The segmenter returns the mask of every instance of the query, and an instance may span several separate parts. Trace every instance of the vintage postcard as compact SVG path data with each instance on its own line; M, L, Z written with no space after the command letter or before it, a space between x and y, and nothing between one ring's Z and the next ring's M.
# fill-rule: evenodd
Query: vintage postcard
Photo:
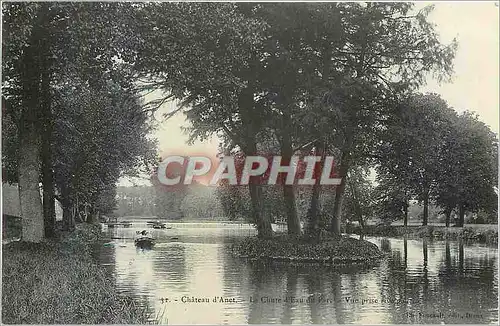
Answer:
M2 250L2 324L175 324L498 324L498 144L499 122L499 3L495 2L31 2L2 2Z

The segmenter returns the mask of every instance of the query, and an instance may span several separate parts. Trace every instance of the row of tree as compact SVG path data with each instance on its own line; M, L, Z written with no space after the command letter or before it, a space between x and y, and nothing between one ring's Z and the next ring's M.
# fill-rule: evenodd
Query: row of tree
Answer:
M358 221L362 227L368 219L376 219L387 223L402 219L407 226L409 216L421 218L423 226L428 224L431 210L444 215L446 226L450 225L452 215L458 215L456 226L463 226L466 213L477 213L482 222L496 222L498 196L496 187L498 158L497 136L476 116L467 111L459 114L448 106L440 97L434 94L417 94L401 104L400 111L391 116L392 121L384 131L380 133L380 141L373 150L372 159L361 165L355 166L349 171L341 221ZM249 195L247 190L222 183L219 187L219 197L228 217L232 219L249 215ZM282 186L267 186L263 188L264 212L273 221L286 219L285 201L279 190ZM298 198L296 206L302 221L307 223L307 207L311 206L311 187L300 186L295 189L295 194ZM322 215L327 219L334 214L335 187L324 188L321 200ZM415 211L415 202L422 204L423 212L417 216L411 210ZM302 166L297 166L298 176ZM377 179L371 181L374 173ZM315 153L302 153L303 156Z
M406 218L410 200L415 199L424 203L423 224L427 225L429 203L434 202L444 209L448 225L452 210L457 209L462 226L466 211L486 210L495 215L496 203L497 139L489 128L468 112L459 116L436 94L414 94L430 71L442 79L451 74L456 44L442 45L427 17L432 7L414 13L411 4L335 3L336 4L270 5L256 4L219 6L218 12L231 13L233 29L227 31L227 22L213 23L209 30L202 29L205 14L214 7L190 6L189 17L179 16L196 35L189 43L204 60L187 57L172 66L172 70L184 72L185 83L166 86L190 96L180 97L192 107L187 114L193 124L193 136L202 138L220 131L226 136L226 154L236 147L239 154L248 156L270 151L283 156L283 165L288 163L291 156L300 152L335 155L342 183L334 190L329 230L339 235L344 195L350 193L350 206L358 218L372 214L394 218L402 213ZM263 237L270 235L269 219L272 214L264 214L264 206L274 191L261 189L255 178L249 185L252 219ZM272 205L286 215L289 233L301 234L294 189L290 186L283 185L283 205ZM316 234L322 217L318 208L321 186L316 184L311 190L310 207L307 212L308 232ZM376 166L379 184L375 203L361 203L368 195L362 171ZM228 192L221 195L229 215L231 210L242 211L241 189L228 191L234 194L234 200L227 201ZM228 46L226 53L219 53L213 45L222 43ZM234 35L240 21L248 22ZM160 24L154 21L147 22L152 29ZM154 8L160 14L162 8Z
M349 176L373 163L379 166L379 172L394 184L404 184L403 193L427 202L432 199L463 210L477 209L469 200L473 187L457 192L455 198L443 198L447 188L465 187L470 181L458 178L455 184L438 180L458 173L466 173L468 167L454 164L453 153L467 147L467 138L444 150L439 133L426 133L430 128L417 111L431 116L444 109L434 97L412 95L431 72L442 79L450 76L457 44L442 45L434 28L427 18L433 7L415 11L411 3L338 3L25 3L4 5L4 108L17 126L9 126L18 137L11 156L19 158L18 164L10 164L10 171L17 171L28 239L40 239L41 231L27 224L40 220L38 181L42 175L46 218L54 195L60 196L67 209L86 202L94 208L105 192L113 192L112 180L136 164L139 157L150 157L146 120L149 112L174 98L183 104L167 116L184 109L191 124L191 139L203 139L217 133L223 138L222 153L239 152L247 157L263 151L280 153L285 165L295 153L314 153L320 156L335 156L341 185L332 190L332 214L326 218L320 212L322 186L316 183L310 191L310 205L306 213L308 234L317 235L325 218L325 228L338 235ZM265 204L262 185L252 177L248 186L251 220L255 223L260 237L272 237L270 214L264 214ZM283 210L290 234L302 234L295 187L283 184L280 188L283 200ZM400 156L397 148L407 150L407 121L415 125L412 138L423 152L405 154L399 167L411 164L409 172L423 175L410 177L392 163ZM166 94L145 106L134 100L140 91L161 90ZM450 165L447 176L430 169L439 164L424 157L435 152ZM489 185L489 171L467 179L481 178ZM440 131L447 123L437 121L432 130ZM356 198L364 195L353 188Z
M115 216L125 216L156 217L160 219L176 220L181 219L224 219L224 214L217 195L217 188L206 186L202 184L193 184L188 187L179 188L174 191L167 191L157 186L150 186L118 187L116 194L116 208L111 214Z
M393 121L385 132L377 151L377 169L379 182L378 189L382 206L382 213L391 218L403 216L406 226L408 215L409 200L415 199L423 204L423 225L427 225L429 204L433 203L441 208L446 217L446 225L449 226L452 213L456 211L459 217L457 225L463 226L466 212L477 212L482 211L491 216L497 215L498 140L496 135L476 116L469 112L458 114L443 100L435 94L415 95L400 104L400 112L392 117Z
M350 171L371 161L384 133L403 100L422 83L430 71L444 78L450 75L456 44L442 45L431 23L426 20L431 7L415 13L409 3L224 4L165 4L145 5L138 10L148 19L141 19L137 25L143 38L139 38L132 55L138 68L156 76L157 82L190 107L187 114L192 124L192 137L202 139L214 133L223 133L227 152L235 148L247 156L254 155L271 142L287 163L298 149L313 151L320 155L327 153L337 158L338 174L343 181L335 190L333 213L328 228L335 234L340 234L340 222L347 177ZM249 185L252 218L261 237L273 236L268 214L263 214L263 189L254 178ZM296 195L292 186L283 185L282 189L289 234L298 234L302 232L296 208ZM307 232L317 234L321 218L318 206L321 187L318 183L312 188Z
M99 214L114 210L115 184L122 173L134 171L145 161L154 160L154 144L148 137L149 130L148 113L139 96L127 67L119 59L119 46L116 32L108 24L111 17L119 14L117 6L99 3L89 4L67 3L8 3L2 7L3 21L2 37L3 65L2 117L3 161L3 180L12 183L18 183L21 207L23 240L37 242L53 234L55 222L55 199L62 203L65 228L72 230L75 220L94 220Z

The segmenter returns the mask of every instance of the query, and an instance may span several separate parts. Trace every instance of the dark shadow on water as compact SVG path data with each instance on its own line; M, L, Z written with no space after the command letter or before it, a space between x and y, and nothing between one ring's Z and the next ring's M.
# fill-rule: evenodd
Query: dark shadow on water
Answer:
M391 243L389 239L385 238L383 239L381 239L381 241L380 248L382 252L391 252Z
M153 264L153 269L156 275L161 275L160 281L167 282L170 284L169 280L175 280L177 284L181 285L185 284L189 276L186 266L186 249L183 244L171 243L166 246L158 246L155 248Z
M289 298L296 296L297 290L298 275L297 271L291 271L287 274L286 281L286 287L285 296ZM293 304L290 300L284 304L284 311L281 320L280 320L282 324L291 324L293 321Z
M343 324L371 322L389 324L424 323L428 324L453 323L490 323L496 321L498 291L497 250L463 242L420 239L365 238L376 243L388 255L374 266L351 266L335 267L316 264L293 264L282 262L251 260L235 257L224 247L238 237L233 234L214 234L211 230L205 240L198 234L181 235L179 243L165 243L142 256L152 267L152 277L159 278L158 288L164 288L174 295L184 295L188 289L192 264L203 267L205 263L215 266L202 277L209 282L220 282L221 295L238 298L239 303L222 307L221 323L230 317L238 324L300 323L305 324ZM128 286L129 292L141 297L146 295L138 292L137 281L144 277L138 272L133 275L123 269L115 272L120 283ZM116 256L112 248L102 248L103 260L112 271ZM345 297L379 299L378 303L368 305L346 303ZM300 302L263 303L261 298L282 299L293 297L304 300ZM446 318L417 317L418 312L427 313L443 313ZM207 250L213 252L216 245L215 261L205 262ZM467 319L460 318L468 313L475 313ZM168 319L169 311L165 311L165 320ZM328 302L318 303L318 298ZM310 297L316 300L304 301Z

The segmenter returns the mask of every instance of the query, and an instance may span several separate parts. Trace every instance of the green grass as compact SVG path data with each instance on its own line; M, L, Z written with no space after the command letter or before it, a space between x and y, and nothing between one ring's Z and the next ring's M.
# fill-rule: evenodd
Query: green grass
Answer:
M370 242L347 237L343 237L339 239L325 239L319 242L311 242L305 239L292 237L286 235L282 235L269 239L259 239L256 237L250 237L238 242L232 244L230 248L234 254L241 257L257 259L269 259L278 261L307 262L322 263L335 265L356 264L364 264L369 262L376 261L384 255L382 253L376 245Z
M92 245L98 242L100 233L98 227L87 225L80 225L75 231L61 240L37 244L15 242L3 246L2 322L9 324L139 324L152 322L147 308L141 307L132 299L118 294L111 275L96 263L91 255Z

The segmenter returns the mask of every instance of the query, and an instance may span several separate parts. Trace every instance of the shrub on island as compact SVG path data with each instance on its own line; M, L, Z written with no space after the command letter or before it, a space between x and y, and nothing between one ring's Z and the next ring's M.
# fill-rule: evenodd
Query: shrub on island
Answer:
M293 237L286 235L280 235L269 239L262 239L255 237L250 237L234 243L230 247L232 253L239 257L255 259L268 259L278 261L303 262L306 263L311 262L335 265L358 264L364 264L378 261L383 255L379 248L373 243L348 237L334 238L328 238L318 242L311 241L304 237Z

